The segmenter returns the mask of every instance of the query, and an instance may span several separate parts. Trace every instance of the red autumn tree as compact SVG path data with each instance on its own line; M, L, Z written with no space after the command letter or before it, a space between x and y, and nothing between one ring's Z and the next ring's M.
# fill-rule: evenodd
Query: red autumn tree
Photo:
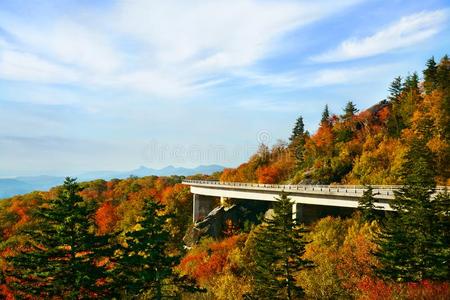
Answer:
M110 233L113 229L117 221L118 221L118 217L116 213L115 206L110 202L112 201L106 201L98 208L95 214L95 220L98 227L98 234L102 235L108 233Z

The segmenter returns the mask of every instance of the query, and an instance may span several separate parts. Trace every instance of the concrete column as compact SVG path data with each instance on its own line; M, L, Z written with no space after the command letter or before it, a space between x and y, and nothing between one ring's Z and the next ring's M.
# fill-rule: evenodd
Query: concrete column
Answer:
M293 206L292 211L293 209L293 218L299 223L303 222L303 204L299 203L294 203Z
M200 194L194 194L193 197L193 220L194 224L198 219L202 217L206 217L211 211L214 207L214 197L202 195Z
M195 223L198 219L200 215L200 195L196 194L193 194L193 223Z

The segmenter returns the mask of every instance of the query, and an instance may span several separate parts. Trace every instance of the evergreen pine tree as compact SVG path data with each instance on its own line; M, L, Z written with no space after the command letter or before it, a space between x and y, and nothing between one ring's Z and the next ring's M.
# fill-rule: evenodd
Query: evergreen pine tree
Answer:
M155 202L151 199L147 199L145 203L142 216L140 220L133 230L125 233L123 237L123 245L116 251L114 277L115 285L120 292L122 297L139 297L143 296L153 299L159 299L175 297L180 288L188 291L196 291L195 286L189 282L186 278L178 276L174 271L174 267L178 265L181 256L172 253L168 253L170 238L170 234L167 225L167 220L174 216L163 213L163 206Z
M404 127L403 120L401 114L401 98L404 88L404 84L400 75L393 80L388 89L389 93L388 99L391 103L391 112L390 117L387 124L389 132L392 136L398 137L400 135L401 131Z
M94 232L94 224L90 217L95 209L86 203L78 193L80 189L75 179L66 178L57 198L39 209L35 217L39 219L40 223L36 228L24 232L29 241L24 250L20 250L18 254L9 259L11 269L8 275L14 279L9 286L20 296L26 298L32 296L51 298L56 296L66 299L86 299L104 296L108 294L107 285L100 283L107 278L106 267L98 264L100 259L108 255L108 236L97 236Z
M325 105L324 111L322 113L321 124L329 124L330 115L328 105Z
M273 205L274 214L272 219L267 219L256 232L254 258L255 267L252 271L255 282L254 290L252 296L258 299L295 299L303 294L301 287L297 286L294 274L303 269L310 267L310 262L300 259L304 252L305 242L304 237L305 229L293 220L292 203L284 191Z
M424 77L424 85L425 91L428 95L429 94L436 88L437 78L437 65L433 56L427 61L426 65L426 69L423 71Z
M392 102L398 102L400 96L403 90L403 84L401 76L398 76L393 80L388 89L388 90L390 93L389 97L387 98Z
M381 277L397 281L420 281L425 279L440 280L448 280L449 273L448 264L449 254L448 227L444 227L448 222L448 206L442 210L446 198L442 196L431 199L435 189L433 159L431 152L423 140L416 138L411 145L406 157L404 168L405 183L399 192L395 192L395 199L390 204L395 210L388 219L380 235L378 242L380 249L377 254L382 265L378 272Z
M372 221L377 220L378 217L375 204L375 199L373 193L373 188L369 185L366 190L363 192L363 196L359 199L358 204L358 208L361 212L363 221L367 222L371 222Z
M405 80L403 90L412 91L418 91L419 79L419 77L417 73L415 71L412 75L408 75Z
M442 106L443 118L444 135L446 139L447 144L450 144L450 60L446 54L441 60L438 66L436 76L437 86L443 94L443 102Z
M296 159L299 165L303 160L303 156L304 148L308 134L304 129L304 125L303 118L300 116L297 120L295 127L293 129L292 134L290 138L291 143L290 146L294 150L294 154Z
M297 120L295 126L292 131L292 136L291 134L290 140L291 142L295 140L296 138L301 137L303 136L305 132L304 129L304 125L303 118L300 116Z
M357 109L355 104L351 101L348 101L344 109L344 112L343 119L347 120L351 118L357 111L358 113L358 109Z
M438 66L437 74L436 74L438 84L441 89L448 90L450 87L450 60L447 54L441 60Z
M447 189L436 195L437 196L433 199L432 204L435 214L435 230L434 234L435 242L435 247L433 250L434 264L433 277L439 280L448 280L450 277L450 268L449 264L450 260L450 216L449 212L450 206L450 194Z

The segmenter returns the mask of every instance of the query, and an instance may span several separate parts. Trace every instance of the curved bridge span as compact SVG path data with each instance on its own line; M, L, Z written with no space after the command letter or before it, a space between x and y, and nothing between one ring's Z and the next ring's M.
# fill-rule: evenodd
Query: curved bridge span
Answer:
M246 183L192 180L184 180L183 184L190 186L190 191L194 195L193 212L194 223L199 217L207 215L212 208L212 199L216 197L222 200L233 199L263 201L275 201L281 191L287 192L294 203L293 208L295 218L303 218L306 213L306 208L317 210L323 210L331 208L353 210L357 208L359 199L367 188L363 186L329 185L287 185L265 184ZM389 206L388 201L394 198L394 191L399 190L402 186L372 186L377 209L384 211L389 211L393 209ZM444 189L444 187L438 187L437 190Z

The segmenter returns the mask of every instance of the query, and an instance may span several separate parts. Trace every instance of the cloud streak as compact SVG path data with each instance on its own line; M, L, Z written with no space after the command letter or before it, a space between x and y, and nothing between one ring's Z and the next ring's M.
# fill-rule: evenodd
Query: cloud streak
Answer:
M327 86L339 85L352 83L353 84L358 84L372 81L374 77L381 77L391 75L391 71L400 66L397 64L386 64L376 65L378 66L366 65L362 65L358 67L323 68L315 70L309 70L275 74L264 74L253 72L241 72L233 74L237 77L253 85L266 86L291 90L299 89L317 88Z
M33 54L19 51L4 50L0 54L0 78L9 80L26 81L31 81L41 83L69 83L79 81L79 74L66 67L56 64L54 64Z
M8 44L0 39L0 78L12 80L54 84L63 84L126 89L163 97L182 97L221 83L236 71L251 72L254 66L269 56L280 50L280 40L288 33L329 16L357 3L362 0L348 0L331 3L327 1L277 1L235 0L223 2L211 1L190 1L152 2L141 0L121 1L110 7L100 16L98 11L51 20L24 20L5 14L0 14L0 31L7 32ZM261 78L254 78L256 82L261 82Z
M326 52L312 58L314 61L323 62L332 62L343 61L373 56L399 49L410 47L426 40L432 37L442 30L448 18L448 11L443 9L442 10L426 11L403 17L398 21L388 26L369 36L361 38L352 38L343 42L335 49Z
M310 88L352 83L355 84L363 83L372 81L374 77L384 77L398 66L395 64L383 64L376 66L364 66L356 68L355 67L345 68L331 68L323 69L313 72L309 77L304 79L301 84L303 88Z

